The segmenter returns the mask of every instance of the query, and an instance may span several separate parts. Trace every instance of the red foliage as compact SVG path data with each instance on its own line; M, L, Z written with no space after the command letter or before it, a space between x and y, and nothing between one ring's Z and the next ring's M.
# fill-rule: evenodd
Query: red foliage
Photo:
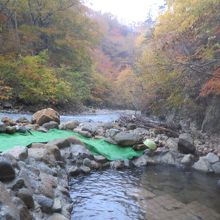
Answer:
M220 95L220 67L218 67L214 72L214 73L211 79L208 80L204 85L201 90L200 95L201 96L205 96L203 97L210 95Z
M100 73L101 73L105 76L111 79L115 78L116 74L117 76L118 69L115 67L113 62L108 55L105 54L102 50L97 48L93 52L93 57L96 64L96 70Z

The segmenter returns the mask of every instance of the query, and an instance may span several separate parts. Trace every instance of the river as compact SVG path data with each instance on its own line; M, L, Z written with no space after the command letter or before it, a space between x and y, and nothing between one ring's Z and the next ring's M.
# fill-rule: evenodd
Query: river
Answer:
M90 113L86 112L81 114L75 115L62 115L60 116L61 122L64 122L72 120L77 120L81 122L93 121L94 122L109 122L117 120L122 114L135 114L135 113L134 111L130 110L119 110L115 111L109 110L96 110L96 113ZM0 111L0 118L4 117L8 117L14 120L18 119L20 117L25 117L29 120L31 120L32 115L30 114L9 113L1 113ZM140 114L140 112L136 112L138 114Z

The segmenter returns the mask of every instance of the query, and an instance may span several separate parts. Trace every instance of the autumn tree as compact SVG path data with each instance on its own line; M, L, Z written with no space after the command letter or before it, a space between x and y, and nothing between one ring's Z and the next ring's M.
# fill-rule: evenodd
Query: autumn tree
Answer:
M147 37L140 46L141 50L136 64L138 72L142 80L145 91L148 95L148 107L159 113L169 111L173 109L187 112L192 116L201 118L204 111L200 111L204 106L204 102L201 101L200 94L209 94L208 88L212 88L212 93L214 92L213 87L213 80L209 81L210 77L216 78L216 70L219 65L219 14L220 4L219 0L188 0L184 1L178 0L173 1L168 1L168 7L165 13L160 15L152 32L152 36ZM202 88L202 93L200 92Z

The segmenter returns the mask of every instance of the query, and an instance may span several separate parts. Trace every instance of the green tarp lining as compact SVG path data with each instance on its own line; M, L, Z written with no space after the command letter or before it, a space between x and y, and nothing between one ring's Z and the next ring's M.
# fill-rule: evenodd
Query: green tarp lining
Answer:
M35 131L32 132L33 135L29 134L26 134L16 133L12 135L6 134L0 134L0 152L2 152L10 149L16 146L27 146L31 144L32 143L42 143L50 141L50 140L66 138L73 136L82 141L91 152L95 154L99 154L105 156L107 159L112 160L121 160L130 159L134 157L137 157L142 155L143 151L138 151L140 152L135 151L130 147L123 148L116 145L105 142L103 139L96 139L86 138L76 133L70 131L66 131L62 130L53 129L46 133Z

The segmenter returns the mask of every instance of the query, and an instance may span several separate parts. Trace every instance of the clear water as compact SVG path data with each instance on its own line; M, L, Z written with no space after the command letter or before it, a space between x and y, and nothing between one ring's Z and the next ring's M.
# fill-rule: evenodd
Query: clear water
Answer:
M109 112L105 114L93 114L75 115L61 115L61 121L64 122L73 120L77 120L81 122L86 122L90 121L97 122L110 122L118 119L120 115L120 113L118 112L113 112L109 113ZM8 117L14 120L18 119L20 117L25 117L29 120L31 120L32 115L30 114L23 114L5 113L0 113L0 118L4 117Z
M193 172L188 172L167 167L148 167L144 169L118 171L112 170L101 171L95 172L88 176L82 176L76 179L72 179L70 183L71 187L71 196L74 204L72 216L72 220L107 220L112 219L123 220L146 219L146 210L144 209L147 199L143 200L143 195L147 190L157 195L163 195L168 194L180 201L187 204L191 202L196 201L220 213L220 190L217 189L217 177L209 176Z

